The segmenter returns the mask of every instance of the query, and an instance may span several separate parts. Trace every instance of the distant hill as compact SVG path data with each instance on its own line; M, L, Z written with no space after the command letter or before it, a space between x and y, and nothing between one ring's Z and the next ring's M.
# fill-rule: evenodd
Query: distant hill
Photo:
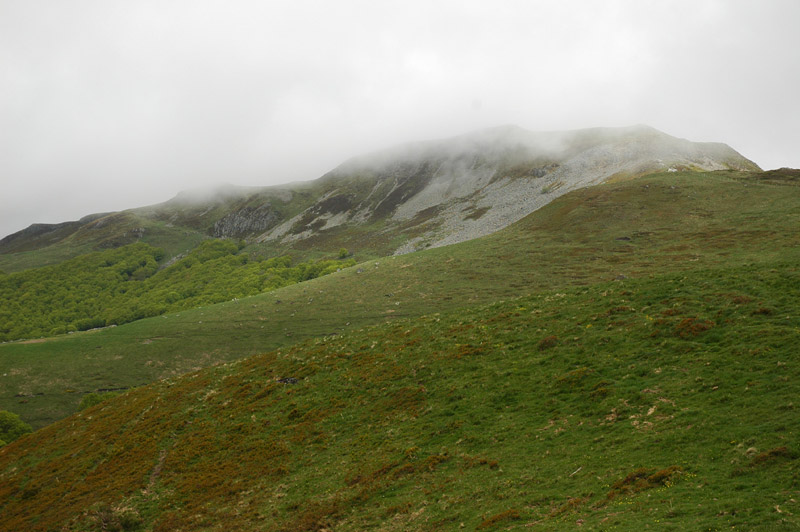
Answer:
M74 222L53 225L37 224L0 240L0 270L11 271L48 264L88 251L123 245L140 240L166 249L168 255L184 252L206 237L243 239L266 254L293 252L302 254L329 253L343 247L363 257L375 257L456 243L496 232L571 190L611 180L616 181L660 171L759 170L758 166L724 144L696 143L673 137L649 127L601 128L563 132L531 132L515 126L503 126L442 140L414 143L351 159L315 181L272 187L223 187L207 191L186 192L163 204L103 215L93 215Z
M34 250L58 243L82 227L109 214L105 213L86 216L77 221L72 221L55 224L36 223L21 231L7 236L0 241L0 248L3 253L13 253Z

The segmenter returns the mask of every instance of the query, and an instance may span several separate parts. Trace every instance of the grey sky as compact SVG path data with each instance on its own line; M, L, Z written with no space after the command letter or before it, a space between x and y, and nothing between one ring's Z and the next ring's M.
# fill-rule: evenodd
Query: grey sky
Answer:
M167 200L181 190L223 183L262 185L314 179L349 157L402 142L455 135L476 129L511 123L536 131L644 123L690 141L724 141L765 168L800 167L800 2L792 0L560 1L418 1L72 0L0 0L0 237L37 222L61 222L95 212L135 207Z

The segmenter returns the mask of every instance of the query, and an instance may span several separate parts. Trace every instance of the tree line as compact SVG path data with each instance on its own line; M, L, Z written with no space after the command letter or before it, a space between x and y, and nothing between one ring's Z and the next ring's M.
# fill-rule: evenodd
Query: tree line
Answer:
M180 259L164 266L164 250L141 243L84 255L59 264L0 276L0 341L49 336L113 325L118 325L144 318L253 295L324 275L355 264L353 259L324 260L295 263L287 256L256 260L241 251L241 245L229 240L207 240Z

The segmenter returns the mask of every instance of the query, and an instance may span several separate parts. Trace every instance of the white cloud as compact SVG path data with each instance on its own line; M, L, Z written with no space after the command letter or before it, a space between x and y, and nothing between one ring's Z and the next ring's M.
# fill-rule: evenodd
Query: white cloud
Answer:
M800 166L796 145L800 106L795 95L800 77L800 36L793 26L800 17L800 5L790 0L742 1L471 1L281 1L277 2L188 0L164 2L6 0L0 3L0 177L4 192L0 199L0 233L7 234L36 221L56 222L101 210L119 209L162 201L182 189L216 183L265 184L315 178L348 157L403 141L457 134L509 122L535 130L647 123L679 137L726 142L766 167Z

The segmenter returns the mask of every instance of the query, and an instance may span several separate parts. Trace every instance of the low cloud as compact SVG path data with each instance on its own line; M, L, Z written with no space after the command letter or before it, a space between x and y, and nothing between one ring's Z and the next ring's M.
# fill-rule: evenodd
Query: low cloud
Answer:
M51 1L9 1L0 5L0 168L4 191L0 199L0 237L36 222L59 222L97 211L115 210L163 201L186 189L217 184L264 185L314 179L352 156L404 142L455 135L485 127L514 123L534 131L647 123L670 134L695 140L726 142L764 167L800 166L796 145L800 106L794 93L800 81L800 38L793 25L800 17L800 4L791 1L563 2L358 2L228 2L199 0L191 2Z

